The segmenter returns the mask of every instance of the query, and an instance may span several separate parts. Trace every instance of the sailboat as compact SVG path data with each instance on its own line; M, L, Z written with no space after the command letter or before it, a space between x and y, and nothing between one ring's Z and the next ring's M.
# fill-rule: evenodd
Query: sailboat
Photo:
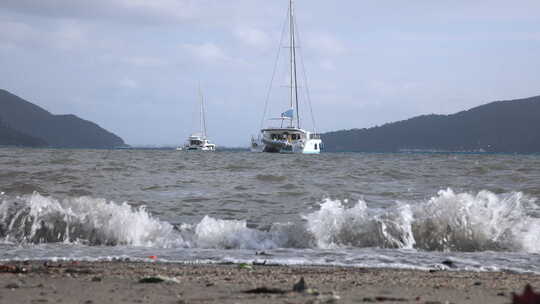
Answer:
M299 91L297 67L297 38L294 5L294 0L289 0L289 7L287 15L288 22L287 23L289 35L289 83L289 108L285 111L281 113L280 117L269 119L280 121L280 126L274 127L261 127L260 134L256 137L252 136L251 143L251 152L288 153L319 154L322 147L322 141L319 134L305 130L301 126L299 107ZM273 87L271 83L269 90ZM271 95L269 93L267 98ZM268 105L268 98L266 103Z
M192 151L215 151L216 145L210 142L210 141L207 137L206 119L205 114L204 102L204 98L201 90L199 86L200 108L200 132L192 134L188 137L186 144L182 147L178 147L177 150Z

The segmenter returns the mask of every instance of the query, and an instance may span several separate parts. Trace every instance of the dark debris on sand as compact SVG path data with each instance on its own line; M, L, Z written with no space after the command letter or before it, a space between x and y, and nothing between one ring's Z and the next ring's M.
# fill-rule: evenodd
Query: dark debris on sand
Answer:
M253 294L284 294L292 291L293 292L297 292L301 293L306 291L307 289L307 285L305 282L304 277L301 277L301 278L298 282L293 285L292 290L286 290L278 288L272 288L264 286L244 291L244 293Z
M531 284L527 284L524 289L523 294L519 295L514 293L512 293L512 304L540 304L540 293L536 293L532 288Z

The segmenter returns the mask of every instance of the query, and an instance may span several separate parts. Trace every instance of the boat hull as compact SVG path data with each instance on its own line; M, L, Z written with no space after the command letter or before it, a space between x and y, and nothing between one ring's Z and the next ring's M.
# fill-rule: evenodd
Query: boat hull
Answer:
M311 140L306 143L306 146L295 145L287 146L278 146L270 144L267 144L261 141L257 142L252 142L251 148L251 152L262 153L270 153L293 154L320 154L320 150L316 150L308 147L314 147L315 144L320 145L322 140Z
M212 152L216 150L214 148L204 147L186 147L182 149L184 151L192 152L195 151Z
M261 135L257 138L252 138L251 147L251 152L258 152L290 154L320 154L322 142L319 136L310 133L301 129L266 129L261 131Z
M189 137L185 146L180 149L176 149L178 150L185 151L204 151L211 152L215 151L216 147L216 145L212 143L210 143L208 139L206 137L196 134L194 134Z

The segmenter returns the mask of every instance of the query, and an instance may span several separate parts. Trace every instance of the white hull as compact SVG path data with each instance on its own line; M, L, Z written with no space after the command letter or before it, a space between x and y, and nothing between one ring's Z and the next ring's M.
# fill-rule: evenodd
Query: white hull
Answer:
M197 134L194 134L189 137L185 146L181 148L177 148L177 150L188 151L206 151L211 152L215 151L216 147L216 145L211 143L210 142L209 140L202 136Z
M215 147L213 146L193 146L188 146L181 149L184 151L215 151Z
M301 129L287 128L277 128L273 129L265 129L261 131L261 135L257 138L252 138L251 147L251 152L283 153L286 154L320 154L322 142L318 135L316 135Z
M291 147L285 147L277 149L277 151L272 147L260 141L255 140L252 144L251 148L251 152L260 153L266 152L270 153L293 154L320 154L320 150L316 150L313 148L315 144L319 144L322 142L319 140L311 140L306 143L306 146L296 145L291 145Z

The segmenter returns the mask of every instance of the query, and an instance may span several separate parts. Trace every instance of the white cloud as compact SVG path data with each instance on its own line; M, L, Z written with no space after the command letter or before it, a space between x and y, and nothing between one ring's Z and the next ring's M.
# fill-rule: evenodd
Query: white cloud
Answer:
M245 44L254 47L263 49L269 47L272 43L270 38L268 34L261 30L254 28L237 28L234 32L235 37Z
M321 53L322 54L330 56L334 56L341 55L347 52L347 49L345 45L335 37L329 34L325 33L312 33L307 36L306 44L309 48Z
M28 25L20 22L5 21L0 23L0 44L11 47L22 46L34 47L39 45L43 43L42 35L39 31Z
M138 83L134 80L128 77L126 77L122 79L118 83L120 87L131 89L134 89L138 87Z
M383 96L387 97L392 96L396 97L405 96L412 94L418 96L419 92L423 86L420 82L406 81L378 80L372 80L367 83L367 88L374 94L378 96Z
M181 45L181 48L186 51L192 56L206 63L217 63L230 62L232 59L225 53L223 49L216 45L217 44L207 42L202 44L185 44Z
M336 69L336 67L333 61L329 60L324 60L320 63L320 67L324 70L331 71L335 71Z
M43 49L50 48L65 51L77 49L86 49L89 45L89 41L86 33L83 28L73 23L63 23L50 27L45 27L41 28L35 25L31 25L26 23L9 21L0 22L0 44L8 45L12 47L16 47L34 49L38 47Z
M150 1L142 0L97 0L89 1L55 0L40 1L28 0L4 0L0 3L0 7L19 13L55 18L63 18L72 19L76 18L93 19L107 19L115 21L130 21L138 23L152 23L175 22L192 19L196 14L197 9L194 1L184 0L154 0Z
M269 21L263 17L272 14L279 5L275 1L257 0L236 0L232 1L216 0L1 0L0 5L0 10L12 12L29 16L37 16L54 19L84 19L92 21L97 20L120 24L125 23L153 25L196 23L203 26L215 26L233 28L239 24L263 24Z
M73 25L69 25L64 27L63 27L52 33L53 40L55 45L58 49L65 50L71 50L88 47L89 42L84 31L81 29Z
M167 65L167 62L163 59L154 57L136 56L130 56L120 59L124 62L135 67L140 68L155 68L162 67Z
M393 37L398 40L408 42L443 42L447 41L454 42L467 42L490 41L512 41L517 42L540 41L540 32L536 31L528 31L510 30L504 29L506 30L493 30L487 33L485 32L465 32L449 33L445 34L437 33L407 32L402 31L398 32L394 32L390 34Z

